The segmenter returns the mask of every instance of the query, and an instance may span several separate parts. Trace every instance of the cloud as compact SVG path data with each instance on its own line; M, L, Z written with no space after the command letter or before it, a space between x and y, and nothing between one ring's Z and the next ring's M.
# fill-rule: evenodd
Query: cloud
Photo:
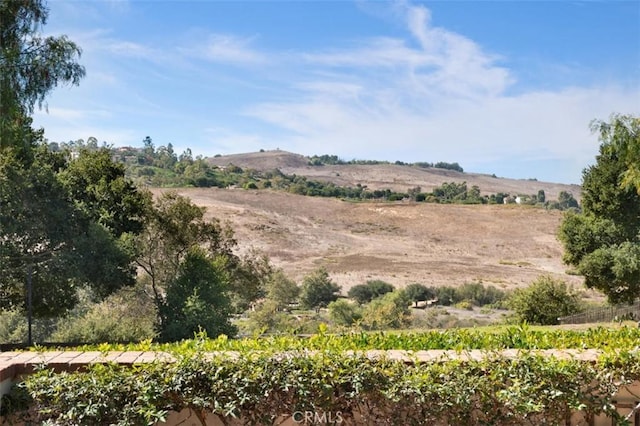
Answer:
M413 40L404 40L389 38L374 38L351 50L337 50L316 54L305 55L305 59L311 63L331 67L347 67L364 71L378 68L380 72L389 71L397 78L403 73L410 89L428 97L441 96L474 97L495 96L501 94L515 81L509 70L495 64L500 57L484 52L481 47L471 40L458 34L431 25L429 10L422 6L404 5L401 15ZM411 43L418 45L412 48Z
M142 44L129 41L123 41L115 40L106 44L106 49L112 53L120 56L141 58L148 59L152 59L158 56L159 52L158 50Z
M293 100L255 104L245 110L246 114L289 132L289 137L280 140L281 147L304 154L331 153L347 158L399 159L405 161L457 161L480 169L485 164L546 161L566 163L574 182L578 180L581 168L591 160L597 151L598 142L587 127L593 118L607 118L612 112L637 113L640 108L640 88L615 85L564 88L556 91L535 90L509 90L518 83L513 71L499 64L502 57L487 52L475 42L463 36L432 25L429 9L400 2L399 10L409 37L405 39L393 38L374 38L360 41L348 47L308 53L301 55L307 74L291 84ZM554 171L541 171L551 179Z
M137 143L146 133L159 134L176 145L183 143L206 155L279 148L304 154L333 153L342 157L412 161L457 161L468 170L485 170L499 174L500 164L529 164L549 164L564 168L562 180L578 182L582 166L593 160L599 142L589 133L588 124L594 118L606 119L612 112L640 113L640 87L632 85L601 83L580 86L544 85L544 77L537 75L537 86L522 80L525 72L505 65L518 62L490 51L476 41L438 25L428 8L402 1L395 3L374 3L380 18L397 19L405 33L392 37L381 35L349 40L332 46L305 51L261 49L258 36L242 36L186 27L162 41L153 34L146 38L122 39L98 25L83 33L69 34L84 48L89 62L87 79L67 97L67 92L56 91L52 105L60 105L45 120L49 139L95 136L117 144ZM557 75L554 64L536 62L525 71L530 74ZM543 179L558 179L551 169L540 173L522 172ZM93 114L109 106L110 119ZM575 76L580 64L562 73ZM395 13L381 14L382 7ZM76 110L81 103L88 111Z
M253 38L243 38L228 34L208 34L202 31L194 31L190 38L192 39L188 46L177 48L180 52L192 58L204 59L210 62L237 65L249 65L262 64L267 62L267 56L261 52L251 47Z

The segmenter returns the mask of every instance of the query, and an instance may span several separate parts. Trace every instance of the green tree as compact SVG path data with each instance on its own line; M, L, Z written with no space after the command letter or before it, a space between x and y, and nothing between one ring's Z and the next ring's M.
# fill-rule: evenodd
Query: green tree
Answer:
M405 293L410 301L414 302L416 306L419 301L425 301L431 299L435 296L434 292L429 288L421 284L417 283L413 283L404 288Z
M10 1L0 1L0 149L12 146L25 153L29 151L32 141L31 120L29 116L33 111L35 106L42 107L46 97L55 87L61 84L77 85L86 72L77 62L81 52L80 48L65 36L43 36L40 32L48 17L48 11L43 0L32 0Z
M81 150L77 159L69 163L59 174L59 178L75 203L87 216L107 229L114 237L119 237L126 233L138 234L143 230L145 217L151 202L151 193L139 191L130 180L125 177L125 166L121 163L116 163L112 160L110 149L103 148L95 151Z
M571 290L564 281L554 279L549 276L541 276L528 287L525 289L519 289L514 291L509 302L511 307L515 312L519 321L526 321L531 324L550 325L554 325L559 323L558 318L581 312L582 307L580 301L579 296L573 292Z
M303 306L308 309L314 308L317 310L322 307L326 307L331 302L336 300L340 291L340 286L333 282L330 278L326 269L322 267L303 278L303 282L301 288L301 294L300 299Z
M546 195L544 190L542 189L540 189L537 194L537 202L543 204L544 204L546 200Z
M634 187L640 195L640 117L635 117L628 115L612 115L610 122L598 121L592 122L592 130L600 133L602 140L606 140L608 144L608 150L618 155L625 165L626 169L623 174L621 182L621 186L626 187Z
M354 300L359 304L364 304L370 302L374 297L372 289L368 285L364 284L359 284L350 288L347 294L348 297Z
M379 297L394 290L392 285L381 280L369 280L364 284L354 285L348 292L348 297L355 300L360 304L368 303L375 298Z
M180 265L176 278L170 282L166 290L166 297L159 310L163 326L160 332L160 338L165 341L174 341L191 338L199 331L206 331L207 335L213 337L223 334L232 336L236 334L237 330L230 322L231 306L227 293L228 281L229 277L226 271L212 259L201 249L197 247L191 247Z
M328 304L329 316L330 318L335 324L348 327L352 325L362 318L361 312L358 306L355 305L344 299L339 299Z
M245 259L236 255L233 251L237 244L230 228L222 226L217 220L205 220L205 208L194 205L189 199L174 192L165 192L160 196L147 214L147 224L144 232L134 240L138 251L136 263L148 280L151 294L158 308L167 304L168 288L181 275L187 274L182 265L186 260L188 254L197 248L201 248L208 259L216 262L216 268L227 273L225 283L228 293L230 309L234 311L245 308L254 300L262 295L265 279L272 272L267 258L253 254ZM170 318L159 315L159 331L169 326L167 322Z
M267 281L273 272L273 268L267 256L254 249L251 249L241 256L235 255L229 255L224 257L226 270L230 273L230 280L229 287L232 306L235 313L241 313L247 309L257 300L265 296ZM235 239L233 243L235 246Z
M369 329L377 329L402 328L408 326L410 322L410 313L409 306L411 301L403 289L386 294L379 298L372 300L369 304L364 307L362 314L362 325Z
M173 192L166 192L161 195L147 214L148 222L144 232L137 238L136 245L139 251L135 262L147 276L155 304L159 308L165 304L166 292L169 285L177 279L181 266L190 250L201 246L209 257L233 257L232 249L236 244L230 229L224 228L216 221L207 221L204 217L205 209L195 205L188 199ZM165 327L164 318L160 314L159 321L159 327L162 331Z
M640 221L640 194L633 185L624 184L629 168L626 155L628 147L636 145L640 136L640 124L637 118L626 116L614 116L611 123L601 123L595 128L600 130L601 145L595 164L583 170L582 213L570 213L566 215L559 230L559 237L565 248L563 259L566 263L573 266L584 276L587 287L595 288L603 292L614 303L634 301L640 294Z
M382 296L387 293L394 291L394 286L384 281L380 280L369 280L366 284L371 290L374 298Z
M566 210L572 208L580 208L578 203L571 193L564 191L560 191L558 198L558 204L560 210Z
M267 299L276 302L278 310L281 310L290 304L296 302L300 293L300 289L296 283L285 275L284 271L279 269L270 274L266 283L266 295Z
M31 167L25 168L14 150L0 150L0 262L2 269L0 276L0 303L4 308L23 307L25 302L24 283L29 270L33 287L33 305L35 314L41 316L58 315L72 308L77 301L76 289L89 286L97 297L104 297L122 286L133 284L135 271L130 264L130 258L125 246L121 244L101 226L93 221L71 201L68 193L58 180L53 166L39 155L34 156Z

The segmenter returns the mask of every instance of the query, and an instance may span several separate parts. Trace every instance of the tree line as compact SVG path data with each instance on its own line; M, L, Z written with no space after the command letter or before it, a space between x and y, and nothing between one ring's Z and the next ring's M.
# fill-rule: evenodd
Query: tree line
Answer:
M435 168L458 171L462 173L465 170L456 162L450 163L441 161L433 163L431 162L418 162L410 163L399 161L392 162L380 160L359 160L355 159L351 160L345 160L341 159L336 155L314 155L310 157L308 163L313 166L334 165L382 165L384 164L389 165L412 166L422 168Z
M137 148L128 147L111 149L113 160L125 164L126 175L139 185L146 185L156 187L208 187L281 190L300 195L319 197L328 197L355 200L399 201L406 200L420 202L467 204L498 204L515 203L527 205L536 205L558 210L579 209L579 204L572 194L566 191L561 191L557 200L548 200L543 189L534 194L510 194L501 192L494 194L481 194L481 189L475 185L469 188L466 182L446 182L429 192L423 192L420 186L409 188L405 191L394 191L390 189L369 189L366 185L342 186L329 182L309 179L305 176L289 175L283 173L278 169L259 171L230 164L223 167L213 166L202 156L193 157L191 150L187 148L182 154L177 155L171 143L156 148L151 138L147 136L143 141L143 147ZM81 140L73 142L49 144L49 148L55 151L63 151L70 155L86 149L90 151L100 149L95 138L90 138L86 143ZM356 164L337 159L337 156L312 156L310 161L320 164ZM446 164L414 163L417 167L435 167L448 168ZM379 162L361 162L357 164L379 164Z

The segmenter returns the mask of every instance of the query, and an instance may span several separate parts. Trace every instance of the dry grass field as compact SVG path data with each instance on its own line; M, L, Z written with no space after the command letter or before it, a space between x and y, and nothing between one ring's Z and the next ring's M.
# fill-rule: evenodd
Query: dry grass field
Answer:
M526 285L542 274L550 274L580 286L581 278L565 274L567 267L561 262L562 248L555 235L563 212L521 205L446 205L409 202L348 202L337 199L308 197L266 190L184 188L176 190L207 209L207 216L229 223L234 230L241 249L245 251L252 247L266 253L274 264L284 269L287 274L298 281L306 274L320 266L326 267L332 277L344 290L370 279L382 279L398 287L416 282L428 285L458 285L468 282L481 282L503 288L513 288ZM569 190L579 199L579 187L525 180L498 179L489 176L391 165L375 166L308 166L293 154L272 151L268 153L212 158L221 165L231 163L247 168L279 168L286 173L304 174L314 179L330 179L339 184L365 183L371 187L386 187L402 189L418 185L425 191L446 181L467 181L469 185L477 184L485 192L535 193L543 188L551 200L562 190Z

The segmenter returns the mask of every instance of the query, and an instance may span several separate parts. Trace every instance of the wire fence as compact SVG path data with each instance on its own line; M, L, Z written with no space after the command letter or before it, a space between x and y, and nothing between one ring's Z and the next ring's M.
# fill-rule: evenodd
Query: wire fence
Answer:
M622 305L600 308L591 310L577 314L559 318L560 324L579 324L616 321L631 320L640 320L640 302L629 305Z

